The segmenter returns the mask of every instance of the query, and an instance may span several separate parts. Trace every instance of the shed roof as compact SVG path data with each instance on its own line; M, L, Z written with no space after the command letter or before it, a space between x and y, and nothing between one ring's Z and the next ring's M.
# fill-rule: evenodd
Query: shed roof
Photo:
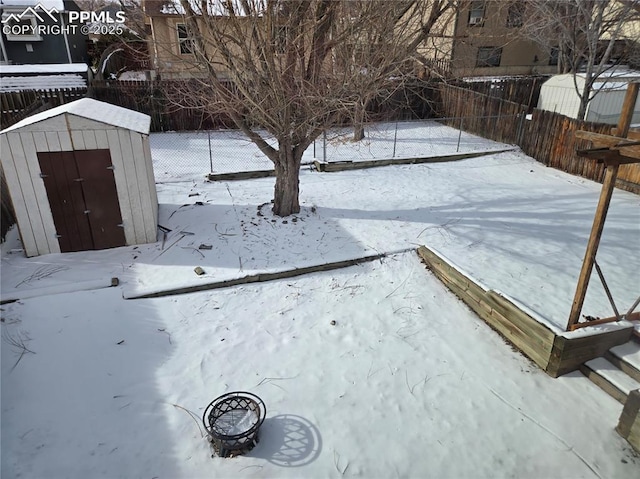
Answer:
M70 103L65 104L28 117L6 129L0 133L5 133L58 116L62 114L69 114L103 123L109 125L131 130L145 134L149 134L151 118L148 115L107 103L88 98L84 98Z

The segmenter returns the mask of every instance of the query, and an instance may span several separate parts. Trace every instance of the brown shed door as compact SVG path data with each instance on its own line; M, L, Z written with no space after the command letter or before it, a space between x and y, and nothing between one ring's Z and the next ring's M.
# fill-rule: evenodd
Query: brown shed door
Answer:
M70 152L54 152L38 153L38 158L58 237L61 251L66 252L100 249L122 246L126 244L109 150L82 150Z

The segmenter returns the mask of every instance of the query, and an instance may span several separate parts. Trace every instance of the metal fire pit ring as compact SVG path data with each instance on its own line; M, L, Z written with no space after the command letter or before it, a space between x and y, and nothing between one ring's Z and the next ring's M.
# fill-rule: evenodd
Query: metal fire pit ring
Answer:
M215 453L221 457L235 456L244 454L252 449L258 442L258 431L266 416L266 407L263 401L257 396L248 392L239 391L225 394L217 398L208 405L203 414L203 423L208 435L208 439Z

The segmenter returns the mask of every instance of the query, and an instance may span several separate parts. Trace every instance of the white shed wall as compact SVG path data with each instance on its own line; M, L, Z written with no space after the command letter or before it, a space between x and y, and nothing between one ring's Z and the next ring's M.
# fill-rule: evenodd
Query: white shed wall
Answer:
M550 111L565 115L571 118L577 118L580 106L580 98L576 91L573 74L564 74L552 77L542 85L538 105L539 109ZM598 93L588 105L585 117L586 121L611 124L616 125L626 93L626 88L621 89L604 89ZM640 96L635 107L632 123L640 122ZM578 76L576 80L579 89L584 86L584 78Z
M25 252L29 256L60 252L56 231L44 184L41 178L37 152L103 149L109 149L112 161L116 186L124 228L126 245L156 242L158 206L148 136L137 132L120 128L68 114L63 114L0 135L2 151L2 163L12 197Z
M585 119L588 121L610 124L614 125L617 124L626 94L626 90L610 90L599 92L588 105L587 112ZM636 102L631 122L632 124L640 122L640 95Z

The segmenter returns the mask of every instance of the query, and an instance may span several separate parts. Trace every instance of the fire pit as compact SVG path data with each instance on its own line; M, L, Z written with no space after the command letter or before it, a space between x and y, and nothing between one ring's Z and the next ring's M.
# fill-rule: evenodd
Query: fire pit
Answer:
M263 401L255 395L247 392L230 392L219 397L208 405L203 415L203 422L208 434L208 439L215 453L221 457L227 457L241 455L251 450L259 440L258 431L266 416L266 407Z

